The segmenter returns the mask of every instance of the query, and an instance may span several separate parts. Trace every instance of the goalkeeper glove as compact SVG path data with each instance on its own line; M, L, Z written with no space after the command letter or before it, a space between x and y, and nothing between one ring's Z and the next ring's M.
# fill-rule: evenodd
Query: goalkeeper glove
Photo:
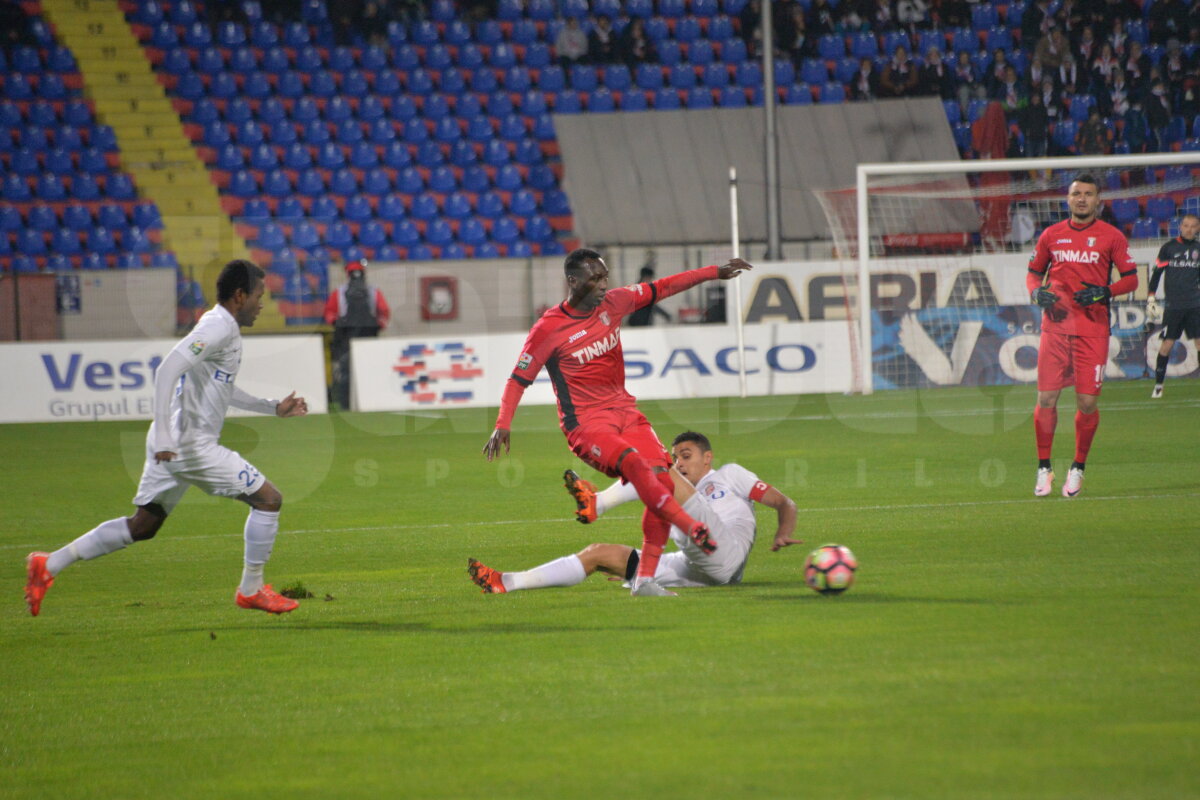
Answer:
M1161 323L1163 319L1163 310L1156 297L1152 295L1147 298L1146 305L1146 312L1148 320L1153 323Z
M1111 292L1108 286L1100 286L1084 282L1083 285L1086 288L1081 289L1074 294L1074 299L1077 304L1081 306L1088 306L1102 302L1107 302L1111 296Z
M1032 301L1043 309L1048 310L1054 306L1058 299L1058 296L1048 288L1043 286L1035 290L1031 296Z

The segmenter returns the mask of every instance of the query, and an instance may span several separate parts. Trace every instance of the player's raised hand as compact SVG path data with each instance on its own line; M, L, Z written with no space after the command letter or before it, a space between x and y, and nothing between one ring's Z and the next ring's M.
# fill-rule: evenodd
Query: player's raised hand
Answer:
M508 454L510 447L510 433L509 429L503 428L496 428L489 438L482 451L489 462L498 456L502 445L505 453Z
M782 534L777 534L770 549L773 551L777 551L782 548L797 544L802 544L804 540L791 538L790 536Z
M305 398L297 397L294 391L276 405L276 414L280 417L304 416L309 412Z
M722 280L728 280L733 278L745 271L753 270L753 266L740 258L735 258L718 268L718 277Z

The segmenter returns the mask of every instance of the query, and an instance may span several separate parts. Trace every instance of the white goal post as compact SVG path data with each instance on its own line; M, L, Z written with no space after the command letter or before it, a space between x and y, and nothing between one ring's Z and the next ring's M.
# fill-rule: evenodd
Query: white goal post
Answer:
M1022 301L1012 299L1017 281L1024 287L1025 258L1043 228L1066 217L1066 188L1073 176L1089 171L1101 181L1101 199L1109 207L1105 219L1120 211L1116 221L1129 228L1132 221L1126 215L1136 213L1134 232L1154 230L1145 245L1156 250L1166 240L1166 225L1177 223L1177 215L1200 207L1200 152L966 161L866 163L857 166L855 187L817 191L842 265L856 372L855 389L869 395L880 384L905 385L903 381L879 380L873 350L873 316L880 316L880 293L888 288L886 275L908 272L922 277L917 293L937 290L937 271L961 273L965 264L985 263L1010 286L1008 306ZM1161 205L1147 209L1147 200L1167 195L1175 209L1176 223L1142 218L1147 211L1161 211ZM959 293L957 306L981 322L981 304L1006 305L994 296L964 300ZM890 319L898 325L902 342L906 333L912 343L913 319ZM945 358L946 342L942 342L942 355L926 353L934 362ZM905 361L923 356L919 351L906 353Z

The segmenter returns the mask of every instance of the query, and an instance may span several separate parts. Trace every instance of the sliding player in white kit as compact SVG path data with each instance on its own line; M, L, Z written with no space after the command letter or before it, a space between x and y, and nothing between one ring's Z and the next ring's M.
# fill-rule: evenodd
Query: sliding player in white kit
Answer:
M676 437L671 447L676 500L692 518L705 523L722 546L712 553L705 553L682 531L673 525L669 535L679 549L663 555L653 578L663 587L701 587L740 583L756 534L754 501L777 510L778 522L771 549L775 551L802 541L792 538L798 514L795 502L738 464L731 463L712 469L713 453L708 438L691 430ZM468 573L484 593L506 593L511 591L576 585L597 570L627 581L634 579L639 561L639 552L627 545L596 543L573 555L567 556L523 572L500 572L469 558ZM569 469L565 475L567 488L577 502L577 520L587 524L618 505L639 499L634 487L620 481L601 492Z
M251 327L262 309L264 271L246 260L234 260L225 265L217 281L218 304L202 316L192 331L177 343L158 368L155 377L154 420L147 434L144 470L133 504L138 507L132 518L120 517L103 523L53 553L35 552L28 555L25 599L33 616L38 616L43 598L61 570L77 561L93 559L120 550L134 542L152 539L191 484L212 495L235 498L252 506L244 528L244 572L234 600L239 607L279 614L294 610L299 603L276 593L263 582L263 571L276 537L282 497L277 488L236 452L221 446L218 440L229 406L284 417L306 415L307 403L293 393L281 401L255 398L234 386L242 358L241 326Z

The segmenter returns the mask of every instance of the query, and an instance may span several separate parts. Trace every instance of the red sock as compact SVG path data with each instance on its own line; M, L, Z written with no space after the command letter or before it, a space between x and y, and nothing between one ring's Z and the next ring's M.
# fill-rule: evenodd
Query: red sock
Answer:
M670 523L653 513L650 509L645 508L642 521L643 540L637 572L637 577L653 577L662 554L664 546L669 536Z
M1090 415L1077 410L1075 417L1076 445L1075 461L1080 464L1085 463L1098 426L1100 414L1098 410Z
M620 468L622 477L634 486L641 500L651 512L684 531L689 531L695 522L673 498L674 484L668 472L655 474L644 458L635 452L630 452L623 460Z
M1037 454L1039 459L1050 459L1052 446L1057 420L1057 407L1047 408L1035 405L1034 418L1037 447Z

